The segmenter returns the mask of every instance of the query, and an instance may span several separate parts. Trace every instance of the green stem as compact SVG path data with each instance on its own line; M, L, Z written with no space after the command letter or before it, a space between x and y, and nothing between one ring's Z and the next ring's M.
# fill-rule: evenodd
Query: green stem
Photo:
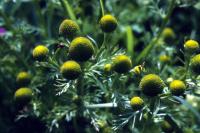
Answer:
M46 37L48 32L45 20L44 16L42 15L42 11L40 7L39 2L38 0L34 0L35 7L36 9L35 10L38 17L39 23L39 27L40 25L41 29L44 29L43 37Z
M169 9L166 16L163 20L163 22L157 36L152 39L151 41L145 48L141 53L136 59L136 63L138 63L142 60L141 59L148 57L147 56L151 51L154 47L156 43L157 43L160 38L165 27L167 23L168 22L173 10L175 6L176 0L171 0L171 2L169 8Z
M76 21L76 17L74 13L72 8L69 3L68 0L60 0L60 2L62 5L67 14L69 15L70 19L74 20L75 21Z
M104 103L100 104L97 104L85 105L86 108L94 108L92 109L99 108L116 108L117 107L117 103Z
M49 9L48 14L49 17L47 19L47 25L48 37L51 38L52 36L51 26L52 24L52 19L54 11L53 8L53 3L49 3L48 8Z
M105 15L104 8L103 0L100 0L100 4L102 15L103 17Z
M131 26L127 26L126 29L127 43L127 51L129 55L133 56L134 52L134 48L135 44L134 37Z
M75 116L73 119L74 130L75 128L76 133L79 133L79 128L77 122L77 118Z
M181 81L182 79L185 80L186 80L188 74L189 68L190 57L189 53L186 53L185 56L185 73L183 77L181 77Z

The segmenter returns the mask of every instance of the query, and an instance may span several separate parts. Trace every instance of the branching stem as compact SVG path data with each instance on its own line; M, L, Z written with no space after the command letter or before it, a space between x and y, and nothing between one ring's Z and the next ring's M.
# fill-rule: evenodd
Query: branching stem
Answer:
M117 103L103 103L101 104L97 104L85 105L86 108L116 108L117 107Z

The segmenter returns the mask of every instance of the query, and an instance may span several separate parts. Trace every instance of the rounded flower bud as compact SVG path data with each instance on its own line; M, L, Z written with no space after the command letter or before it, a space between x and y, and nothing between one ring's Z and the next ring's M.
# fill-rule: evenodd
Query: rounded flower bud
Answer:
M69 49L69 55L73 60L80 61L86 61L90 58L91 58L94 53L94 47L90 40L84 37L78 37L74 39L71 43Z
M183 81L179 80L173 80L170 84L170 89L172 93L172 94L178 96L183 94L186 88L186 86Z
M46 46L42 45L39 45L35 47L32 54L33 54L33 58L40 61L45 59L47 56L49 52L49 50Z
M173 132L173 128L165 119L161 124L161 128L163 132L168 133L172 133Z
M117 22L116 18L111 15L104 15L100 20L100 26L103 32L109 33L114 31L117 27Z
M132 64L131 60L128 56L124 55L118 55L114 58L112 66L114 71L116 71L118 73L125 73L129 72L130 68L131 70Z
M68 19L65 19L65 21L64 19L60 25L59 30L59 34L63 35L65 37L69 37L70 38L75 36L79 30L79 27L77 23L72 20Z
M104 67L104 72L107 73L111 72L112 66L111 64L105 64Z
M66 61L60 68L60 72L62 73L63 77L70 80L74 80L74 79L78 78L82 71L81 72L81 67L80 66L77 62L70 60L71 61Z
M166 63L170 61L170 57L166 55L161 55L160 57L159 55L159 60L164 63Z
M200 54L195 55L193 58L192 56L191 63L191 68L194 73L199 74L200 74Z
M163 81L158 75L152 74L147 74L149 75L145 75L141 80L139 85L143 93L148 96L157 96L157 95L162 93L163 91L163 87L164 89L165 85Z
M172 29L168 27L169 28L165 28L162 33L163 40L167 43L171 43L175 38L176 36L173 30L174 29Z
M197 41L193 40L189 40L185 42L184 45L185 50L190 52L194 52L198 50L199 48L199 43Z
M134 97L130 100L130 104L133 110L136 111L142 109L144 106L144 101L139 97Z
M24 105L30 102L32 98L32 90L28 88L19 88L18 91L17 89L14 95L14 97L15 101L19 104Z
M19 73L18 74L16 80L18 84L18 85L23 86L27 86L31 81L31 77L29 73L25 72L21 72Z

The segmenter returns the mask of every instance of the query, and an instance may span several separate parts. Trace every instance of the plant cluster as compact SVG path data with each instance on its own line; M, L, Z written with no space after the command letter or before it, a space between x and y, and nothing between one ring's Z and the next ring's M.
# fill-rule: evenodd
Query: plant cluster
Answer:
M36 133L63 133L67 132L78 133L87 133L100 132L105 133L122 132L145 133L196 133L200 132L200 106L198 105L200 101L200 51L199 47L200 33L197 25L199 16L200 6L200 2L193 0L189 3L184 0L168 0L164 1L158 0L139 0L133 1L109 0L111 1L101 0L97 1L93 0L83 1L85 0L31 0L33 1L9 2L6 1L0 2L0 26L3 30L0 29L0 58L0 72L2 76L0 78L0 119L0 128L3 133L21 133L25 132ZM188 19L187 8L192 8L191 14L198 19ZM186 28L185 24L192 27L184 32L182 28ZM26 18L32 13L33 18ZM11 7L11 11L7 10Z

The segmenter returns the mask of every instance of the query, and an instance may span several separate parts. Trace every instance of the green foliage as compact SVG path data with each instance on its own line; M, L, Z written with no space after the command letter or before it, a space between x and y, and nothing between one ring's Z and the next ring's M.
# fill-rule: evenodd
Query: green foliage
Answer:
M91 0L18 0L8 1L2 0L0 4L0 120L0 132L5 133L63 133L67 132L76 133L89 133L100 132L104 133L121 132L148 133L173 132L180 133L200 133L200 79L199 75L200 67L198 60L199 51L200 31L199 22L200 18L199 9L200 2L196 0ZM109 29L109 33L102 29L102 25L101 18L107 14L110 14L103 25L104 28ZM186 45L187 40L193 40L197 45L190 44ZM21 87L26 88L25 91L15 93ZM60 25L65 20L71 20L64 24L64 30ZM59 29L64 33L65 29L68 35L59 34ZM144 75L150 75L152 72L155 77L148 78ZM177 83L170 86L171 81L182 81ZM34 48L43 45L36 52ZM70 63L62 67L63 63L71 61ZM18 97L23 103L17 102ZM123 55L123 58L115 58ZM19 72L24 72L19 76ZM192 49L192 52L187 49Z

